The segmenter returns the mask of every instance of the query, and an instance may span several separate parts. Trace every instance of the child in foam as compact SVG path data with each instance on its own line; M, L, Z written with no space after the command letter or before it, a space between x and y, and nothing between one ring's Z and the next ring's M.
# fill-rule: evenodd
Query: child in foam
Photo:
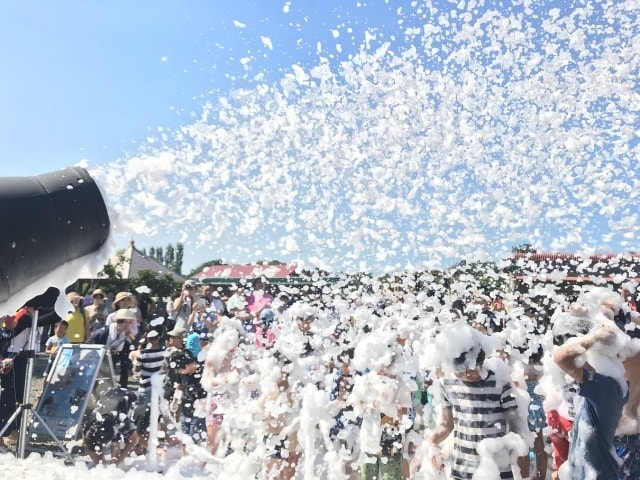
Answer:
M437 349L444 357L442 365L445 375L439 385L439 400L442 407L440 421L427 439L428 456L434 468L441 471L445 470L445 462L440 452L440 446L453 431L454 441L450 479L471 479L483 461L483 469L491 467L503 479L514 478L513 469L518 458L527 454L530 435L526 421L526 412L519 411L514 388L510 381L508 366L499 358L486 358L485 351L491 351L489 338L466 324L457 323L441 333L436 342ZM491 459L482 457L479 452L483 449L494 454ZM424 465L425 471L430 466Z

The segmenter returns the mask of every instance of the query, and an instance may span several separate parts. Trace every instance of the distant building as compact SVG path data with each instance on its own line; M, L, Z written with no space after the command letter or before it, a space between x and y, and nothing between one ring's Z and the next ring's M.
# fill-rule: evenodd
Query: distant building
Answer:
M167 274L171 276L175 281L182 283L187 278L172 271L155 259L144 254L135 247L134 241L130 241L129 245L125 249L123 253L121 252L114 254L109 261L116 269L123 279L130 279L136 276L138 272L146 270L155 272L160 276Z
M263 279L269 284L275 285L298 286L312 285L313 282L309 275L299 272L297 266L293 264L286 265L280 264L278 265L215 265L207 267L201 272L190 277L198 282L228 287L235 285L249 285L256 279Z
M541 286L545 284L554 284L560 291L571 292L575 286L588 284L597 285L612 285L618 289L623 282L640 279L640 254L635 253L594 255L586 257L573 254L547 253L516 253L510 259L512 263L512 279L514 289L523 292L529 291L535 286Z

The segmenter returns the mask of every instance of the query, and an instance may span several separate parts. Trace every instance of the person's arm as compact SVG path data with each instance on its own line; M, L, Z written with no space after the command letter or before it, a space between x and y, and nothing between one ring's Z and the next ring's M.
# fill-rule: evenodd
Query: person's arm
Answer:
M553 357L556 364L566 373L579 383L583 381L583 365L578 363L577 358L588 350L596 343L611 344L615 339L615 326L604 324L591 332L581 337L572 338L566 341L563 345L556 347L553 352Z
M428 442L436 446L440 445L449 435L453 431L454 425L453 419L452 408L450 407L443 408L440 416L440 420L433 433L428 440Z
M138 434L134 430L130 435L126 443L124 448L119 451L116 457L112 461L116 466L123 462L128 456L133 449L137 444L139 440Z
M83 316L84 320L84 324L85 330L84 329L85 336L84 340L86 341L89 337L91 328L90 329L91 323L91 315L84 309L82 309Z
M126 335L120 332L117 327L117 323L112 323L109 327L109 333L106 344L106 348L112 351L117 350L121 350L123 345L126 338Z
M454 426L452 408L450 407L444 407L441 413L439 422L431 436L427 440L427 452L430 453L432 466L439 471L444 471L444 464L439 445L448 437L453 430ZM415 468L419 466L416 462L413 466Z
M55 347L56 345L54 344L53 337L51 337L46 341L45 346L45 353L47 354L51 354L55 353Z
M199 308L195 307L197 308L192 309L191 313L190 313L187 321L187 325L191 328L195 320L196 315L200 314L199 313Z

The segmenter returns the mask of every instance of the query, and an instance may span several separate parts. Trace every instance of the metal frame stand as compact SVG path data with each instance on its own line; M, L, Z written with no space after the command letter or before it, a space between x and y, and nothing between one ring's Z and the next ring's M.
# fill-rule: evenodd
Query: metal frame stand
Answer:
M31 386L33 374L33 367L35 359L35 349L34 347L37 336L37 330L38 310L36 309L32 318L32 323L29 344L29 349L24 352L28 354L28 360L24 395L22 404L18 406L14 413L0 431L1 437L9 427L21 413L23 413L20 424L17 454L18 458L24 459L25 457L27 428L29 419L25 412L30 411L35 418L40 422L51 437L70 462L75 463L73 457L38 413L30 402L31 392Z

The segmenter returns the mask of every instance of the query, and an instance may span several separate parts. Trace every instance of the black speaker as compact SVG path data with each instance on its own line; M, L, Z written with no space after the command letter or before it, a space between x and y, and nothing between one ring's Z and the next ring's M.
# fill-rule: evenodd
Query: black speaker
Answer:
M0 303L4 302L17 292L65 263L99 250L109 238L110 222L106 206L98 186L85 170L78 166L31 177L10 177L0 178Z

